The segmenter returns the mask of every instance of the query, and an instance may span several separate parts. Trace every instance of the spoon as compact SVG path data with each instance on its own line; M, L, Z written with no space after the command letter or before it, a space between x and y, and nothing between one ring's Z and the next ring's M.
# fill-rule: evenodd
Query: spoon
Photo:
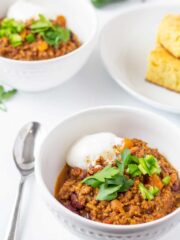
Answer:
M40 130L40 124L37 122L31 122L27 124L20 130L20 131L15 141L13 152L13 156L15 163L15 164L21 175L21 179L20 181L18 194L15 207L13 214L13 216L11 222L10 229L5 240L14 240L15 238L17 226L17 221L18 219L21 202L24 184L28 176L33 173L34 169L34 165L36 149L38 141Z

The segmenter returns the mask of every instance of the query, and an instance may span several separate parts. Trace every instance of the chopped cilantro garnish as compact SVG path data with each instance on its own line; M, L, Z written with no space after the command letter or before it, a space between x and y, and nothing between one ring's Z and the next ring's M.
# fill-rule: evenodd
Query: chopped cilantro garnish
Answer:
M123 175L125 167L127 166L130 158L131 154L129 149L126 149L122 152L121 157L121 162L120 164L118 160L116 160L116 163L119 169L121 175Z
M116 168L111 167L111 165L109 165L102 170L92 176L88 177L83 180L83 183L86 183L87 185L91 185L91 182L88 180L93 180L91 179L98 181L98 182L103 183L105 182L105 179L110 179L117 174L118 174L119 170Z
M14 34L16 33L12 34L9 36L9 39L12 46L17 47L21 45L22 43L22 39L20 35L18 34Z
M13 20L15 19L5 18L1 23L1 28L5 30L9 33L9 31L12 33L19 33L23 31L25 27L25 24L19 21Z
M30 26L32 32L35 33L40 33L45 31L54 26L52 24L48 19L44 18L46 17L40 14L39 17L39 19L34 21L31 26L31 28Z
M170 176L167 176L163 178L162 181L164 185L168 185L169 184L171 179Z
M129 164L127 169L127 173L133 176L133 177L140 176L141 176L142 173L141 172L139 169L137 164Z
M67 29L63 28L59 26L56 26L46 31L41 33L41 34L46 42L51 46L59 47L58 46L59 44L63 42L67 42L70 38L70 31Z
M129 188L133 186L134 182L133 180L123 175L125 166L127 166L129 157L130 155L130 151L126 148L121 155L121 160L123 161L116 160L116 163L117 167L113 167L110 165L104 168L104 169L93 175L84 179L82 182L93 187L94 188L99 187L99 192L97 196L97 200L105 200L109 201L115 199L117 196L119 192L123 192L128 191Z
M139 185L139 189L143 198L147 200L153 200L155 196L159 193L159 189L156 187L151 186L148 190L141 182Z
M59 26L55 26L47 19L42 15L39 15L39 20L35 21L34 22L31 26L31 31L34 33L39 33L50 46L53 46L58 47L60 43L65 42L67 42L70 38L70 30Z
M130 176L135 177L141 176L142 174L151 176L154 174L160 174L161 170L157 160L154 156L150 155L146 155L145 157L141 158L131 155L130 149L125 149L122 153L120 159L115 161L117 167L113 167L110 165L104 168L104 169L93 175L84 179L82 183L92 186L94 188L99 188L99 192L96 200L106 200L108 201L116 198L119 192L125 192L129 190L134 184L134 180L129 178L123 174L124 172L129 174ZM144 199L152 200L158 194L159 190L157 187L153 187L151 186L148 190L141 182L139 185L139 189ZM168 182L169 180L167 177L164 181L164 184Z
M60 43L66 42L70 39L71 33L69 29L61 27L62 26L56 25L56 26L49 20L44 16L43 15L39 15L39 19L33 21L33 22L29 28L28 26L28 30L32 31L26 36L25 35L25 40L29 43L31 43L35 41L38 34L42 37L44 41L51 46L58 47ZM0 38L5 37L9 39L11 45L15 47L20 46L23 42L20 33L22 33L25 28L25 24L19 21L14 20L16 19L5 18L0 24Z
M142 173L144 175L148 174L150 176L154 174L160 174L161 170L157 160L154 156L150 155L146 155L144 158L140 158L139 161L138 169L139 167L139 169Z
M34 35L34 34L31 33L27 35L26 38L27 42L30 43L34 42L36 39Z
M7 109L5 105L5 102L9 100L11 98L16 94L17 90L13 89L8 91L5 90L3 86L0 85L0 110L5 111L7 111Z

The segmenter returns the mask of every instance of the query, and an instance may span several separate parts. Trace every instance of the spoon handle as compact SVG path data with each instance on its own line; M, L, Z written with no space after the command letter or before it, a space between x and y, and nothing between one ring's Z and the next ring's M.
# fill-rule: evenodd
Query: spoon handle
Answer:
M22 196L23 190L25 179L26 178L22 177L19 185L18 195L16 200L16 204L14 210L12 219L10 223L10 229L8 233L7 234L6 238L3 240L15 240L15 236L16 232L17 222L20 208Z

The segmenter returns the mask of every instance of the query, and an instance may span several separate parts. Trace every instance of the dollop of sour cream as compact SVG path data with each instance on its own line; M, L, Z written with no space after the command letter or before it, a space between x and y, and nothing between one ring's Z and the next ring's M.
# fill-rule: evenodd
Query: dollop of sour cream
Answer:
M52 19L56 17L58 15L54 8L50 7L46 5L45 4L41 5L37 3L23 0L19 0L12 4L8 10L7 17L9 18L13 18L16 20L26 21L27 20L33 18L35 19L38 18L38 15L41 14L47 17Z
M99 133L86 136L77 141L71 148L67 156L67 164L72 167L77 167L83 169L87 169L91 166L96 166L96 162L99 158L101 156L109 163L116 158L116 153L114 147L113 149L114 145L122 146L125 139L117 137L115 134L107 132L101 132L103 133Z

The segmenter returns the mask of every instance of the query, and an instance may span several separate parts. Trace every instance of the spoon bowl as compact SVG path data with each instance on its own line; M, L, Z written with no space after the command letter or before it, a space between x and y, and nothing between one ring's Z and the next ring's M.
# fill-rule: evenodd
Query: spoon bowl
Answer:
M33 172L34 168L34 164L36 147L36 143L38 139L38 135L40 128L40 124L37 122L31 122L27 124L26 124L20 131L15 141L13 153L13 157L16 165L18 169L22 175L27 175Z

